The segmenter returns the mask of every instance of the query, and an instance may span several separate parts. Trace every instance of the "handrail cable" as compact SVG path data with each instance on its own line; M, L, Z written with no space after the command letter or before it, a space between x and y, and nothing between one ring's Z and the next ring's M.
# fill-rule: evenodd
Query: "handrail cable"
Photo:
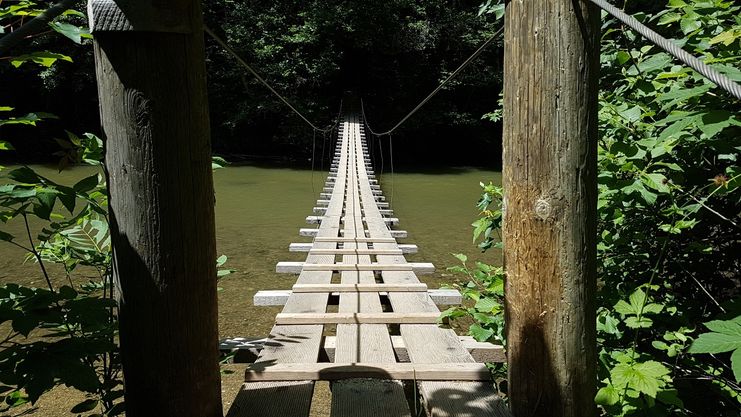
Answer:
M471 55L455 70L405 116L395 125L387 131L381 133L377 133L372 130L365 115L363 101L361 97L361 109L365 123L368 128L369 132L375 136L379 136L390 135L413 115L433 97L449 82L453 79L483 52L487 46L493 42L503 30L503 26L494 33L494 34L478 47L476 51Z
M616 18L685 64L689 66L708 79L737 98L741 100L741 85L740 85L681 48L671 41L663 37L631 16L604 0L590 0L590 1Z
M339 123L339 117L333 125L323 129L319 128L310 121L300 112L285 98L279 93L264 79L243 59L222 39L213 32L208 26L204 25L204 31L208 34L218 43L234 58L243 66L259 81L305 122L315 131L326 132L332 129L335 125Z

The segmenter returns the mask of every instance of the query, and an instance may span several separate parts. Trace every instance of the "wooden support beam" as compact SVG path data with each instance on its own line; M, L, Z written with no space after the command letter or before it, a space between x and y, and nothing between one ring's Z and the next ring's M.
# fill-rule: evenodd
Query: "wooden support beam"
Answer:
M329 381L356 378L433 381L486 381L491 379L491 371L483 364L468 362L462 363L427 364L411 363L307 363L252 364L245 372L245 382L267 381L322 380Z
M319 324L437 324L440 314L439 312L424 312L390 313L385 312L381 313L280 313L276 315L275 323L279 325L296 325Z
M283 273L299 274L303 271L338 271L408 271L420 275L434 273L435 269L434 265L430 263L415 263L393 264L381 264L377 263L365 264L314 264L302 262L296 262L286 261L276 263L276 273Z
M201 2L193 0L146 2L91 0L88 5L103 135L106 139L105 162L108 184L113 279L116 283L121 358L125 383L126 416L222 417L222 409L218 352L212 346L218 335L214 201Z
M506 209L503 224L504 255L507 271L506 290L506 316L508 351L508 396L513 414L518 417L546 417L595 416L597 411L594 403L597 359L595 334L597 157L597 101L600 46L600 10L588 0L554 0L549 2L513 1L507 3L505 19L504 60L503 183Z

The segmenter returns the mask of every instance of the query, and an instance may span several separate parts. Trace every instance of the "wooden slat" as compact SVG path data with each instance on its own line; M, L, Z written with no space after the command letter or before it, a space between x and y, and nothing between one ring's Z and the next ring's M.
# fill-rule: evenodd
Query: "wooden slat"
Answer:
M341 263L337 264L327 263L284 262L280 262L276 264L276 272L281 273L299 273L302 271L393 271L414 271L419 274L432 273L435 271L434 265L430 263L416 263L394 264L373 263L369 264L349 264Z
M256 306L281 306L285 305L288 299L292 294L292 290L259 290L253 297L253 304ZM427 293L436 305L457 305L462 303L462 296L456 289L428 289ZM340 292L333 292L329 295L333 297L340 297ZM385 298L389 293L382 291L377 294ZM333 298L329 298L329 305L335 304Z
M314 240L314 242L351 242L374 243L396 243L396 239L389 237L382 238L364 237L331 237L317 236Z
M409 292L429 291L427 285L422 283L416 284L415 283L409 284L388 284L366 283L342 283L340 284L296 284L291 288L294 293L331 292L394 292L398 291Z
M331 413L332 417L352 417L385 415L386 411L400 417L412 417L405 396L403 386L400 381L348 380L335 383L332 388L333 393ZM356 324L338 324L336 328L338 347L335 352L335 360L343 362L394 363L396 360L388 328L385 324ZM344 236L349 237L365 236L365 227L361 219L362 215L359 196L357 167L353 165L358 135L358 123L351 123L349 133L350 144L348 177L345 208ZM342 292L339 297L339 313L382 313L383 309L378 294ZM357 286L375 284L375 274L371 271L343 271L341 275L341 285ZM342 263L371 264L370 256L356 253L343 255ZM344 249L367 250L367 242L348 242L343 244ZM360 414L356 408L346 407L347 404L363 404L364 409ZM352 390L357 384L362 384L363 391ZM374 401L368 401L368 394L375 395Z
M280 313L276 315L275 322L280 325L330 324L433 324L437 323L440 314L427 312L411 312L407 313Z
M309 251L312 254L337 254L346 255L344 254L353 255L351 254L360 255L401 255L404 253L399 249L356 249L345 248L341 249L313 249Z
M491 373L485 364L473 363L451 363L435 364L413 363L287 363L264 366L255 363L247 368L244 378L249 381L270 381L325 380L329 381L356 378L393 379L402 380L437 381L487 381L491 379Z

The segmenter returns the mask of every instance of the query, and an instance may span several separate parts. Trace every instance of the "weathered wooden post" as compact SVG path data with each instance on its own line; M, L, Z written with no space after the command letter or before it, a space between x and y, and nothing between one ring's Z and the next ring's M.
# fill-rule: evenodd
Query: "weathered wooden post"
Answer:
M114 260L113 271L119 298L120 338L125 384L126 413L128 417L146 416L215 417L222 415L218 349L214 217L214 198L210 159L210 139L205 74L204 47L200 2L195 0L128 1L124 0L90 0L88 10L95 41L94 46L102 125L106 140L106 164L110 197L110 216Z
M599 63L599 10L586 0L513 0L507 3L505 18L503 180L506 195L503 232L507 273L506 292L507 347L509 367L509 392L511 408L516 417L566 417L595 416L596 410L593 400L596 384L595 296L596 286L596 208L597 83Z

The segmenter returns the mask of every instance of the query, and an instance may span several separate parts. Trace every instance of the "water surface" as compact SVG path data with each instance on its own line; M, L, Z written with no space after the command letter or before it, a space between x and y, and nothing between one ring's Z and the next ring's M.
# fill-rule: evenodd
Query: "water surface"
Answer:
M310 214L322 186L325 173L315 172L313 191L311 171L276 167L232 166L215 172L217 252L229 256L227 266L238 271L221 281L219 295L220 337L265 336L269 332L274 316L281 308L254 307L251 300L255 292L262 289L290 289L297 276L274 273L277 261L302 261L306 253L288 253L288 243L311 241L298 235L299 228L316 226L305 225L305 217ZM456 279L444 269L457 262L450 254L454 252L466 253L472 260L479 259L489 262L498 262L498 254L492 251L481 255L471 241L471 223L478 214L475 204L480 192L479 182L500 181L500 173L470 168L448 168L443 170L408 173L386 174L381 176L382 187L400 224L397 228L408 231L409 237L400 242L418 244L420 253L406 257L409 261L435 263L438 273L419 277L433 288ZM0 283L15 282L38 286L45 285L37 267L31 262L23 264L24 251L0 241ZM79 179L94 172L93 168L81 167L58 173L52 167L34 166L42 174L62 184L72 184ZM0 225L0 229L22 237L25 232L21 221ZM60 269L51 268L58 286L65 282ZM80 270L81 276L94 279L93 271ZM31 227L37 231L41 224L34 222Z

